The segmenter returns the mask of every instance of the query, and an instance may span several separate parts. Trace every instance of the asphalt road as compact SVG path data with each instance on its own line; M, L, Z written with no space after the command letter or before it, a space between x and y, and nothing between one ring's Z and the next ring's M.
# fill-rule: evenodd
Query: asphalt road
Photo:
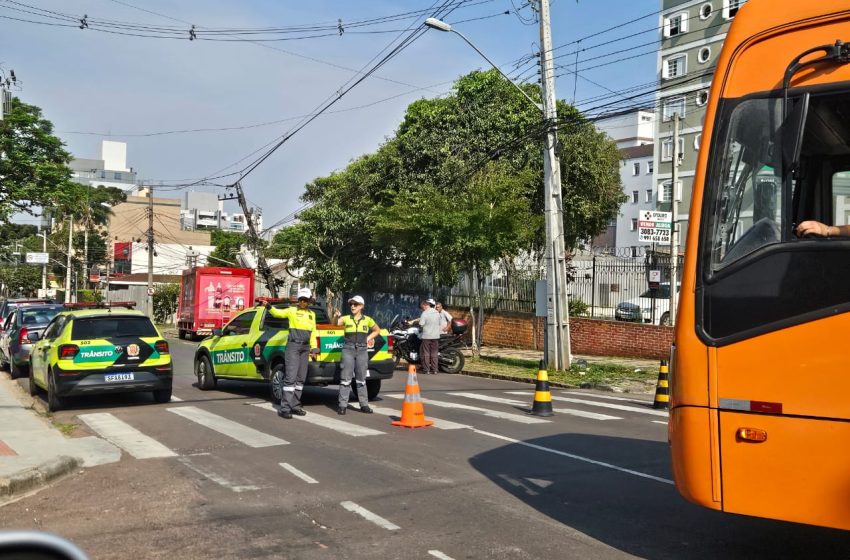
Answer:
M374 415L360 414L354 405L343 418L335 414L336 388L307 388L304 398L307 417L281 420L270 406L265 386L222 382L214 392L197 390L192 372L192 344L171 340L176 369L174 402L157 406L149 395L90 397L74 401L55 420L80 425L74 435L101 434L125 447L120 463L86 469L34 495L0 508L0 527L37 528L67 536L95 558L451 558L455 559L640 558L845 558L850 556L850 533L717 513L688 504L679 497L671 482L664 413L652 410L648 401L622 395L554 390L556 416L542 420L524 414L533 396L529 385L445 374L419 377L427 417L437 419L434 427L413 430L390 426L390 415L400 410L406 375L402 371L385 384Z

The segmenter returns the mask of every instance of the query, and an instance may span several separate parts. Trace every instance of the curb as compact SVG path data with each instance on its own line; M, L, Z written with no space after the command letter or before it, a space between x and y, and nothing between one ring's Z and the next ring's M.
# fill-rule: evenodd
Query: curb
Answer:
M82 462L77 458L63 455L48 460L34 467L25 468L7 477L0 477L0 499L5 501L17 494L29 491L53 481L70 473L79 467Z
M536 384L536 379L530 378L516 377L502 374L498 374L465 370L458 373L467 376L492 379L497 380L518 382L532 384ZM614 388L606 384L593 383L569 384L550 380L549 385L553 387L572 389L591 389L609 392L614 392Z

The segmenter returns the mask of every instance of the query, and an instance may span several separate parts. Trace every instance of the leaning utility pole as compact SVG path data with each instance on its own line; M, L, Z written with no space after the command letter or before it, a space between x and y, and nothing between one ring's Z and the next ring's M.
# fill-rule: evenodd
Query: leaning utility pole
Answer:
M545 257L547 266L547 319L546 342L548 366L560 370L568 370L571 364L570 337L566 273L563 206L559 157L556 152L557 136L557 116L551 31L549 0L540 0L539 5L543 108L547 128L544 149L544 190L546 241Z
M154 216L153 193L153 187L149 185L148 190L149 203L148 206L148 223L147 238L148 260L147 298L147 312L149 317L153 318L153 294L154 290L153 285L154 255Z
M673 158L672 162L671 215L671 268L669 310L669 317L670 325L675 324L677 305L678 269L678 248L679 244L678 235L678 191L679 143L680 115L676 112L673 116L674 124L672 154Z
M257 266L259 274L262 276L272 298L278 298L277 281L265 258L262 248L262 241L257 231L254 219L253 211L249 208L240 182L236 182L233 186L237 192L235 196L230 196L220 197L219 200L229 200L236 199L246 217L248 229L248 242L249 248L254 250L257 256Z

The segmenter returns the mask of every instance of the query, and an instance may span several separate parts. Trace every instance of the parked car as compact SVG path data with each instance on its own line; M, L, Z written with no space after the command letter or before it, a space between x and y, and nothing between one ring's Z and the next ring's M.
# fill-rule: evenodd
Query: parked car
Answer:
M0 333L0 366L4 369L8 367L13 379L27 373L32 343L30 336L36 333L42 333L54 316L64 309L64 305L52 304L29 304L15 306L5 322Z
M173 366L168 344L147 316L130 308L129 302L98 305L87 304L65 305L66 309L56 315L43 332L30 335L36 341L31 351L29 381L30 394L34 396L39 389L47 392L48 411L54 412L64 406L66 397L91 394L122 393L150 391L157 403L168 403L172 395Z
M7 299L9 298L0 300L0 326L4 325L8 317L17 307L25 305L41 305L54 303L53 301L48 299L26 298Z
M669 311L670 283L663 283L657 290L647 290L639 296L618 304L615 310L615 320L637 322L668 326L672 324Z

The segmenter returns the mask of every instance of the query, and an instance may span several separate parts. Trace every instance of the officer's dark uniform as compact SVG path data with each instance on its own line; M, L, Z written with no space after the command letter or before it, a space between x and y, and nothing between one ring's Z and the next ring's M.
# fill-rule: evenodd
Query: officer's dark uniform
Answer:
M345 315L340 319L344 328L344 342L341 360L341 377L339 393L339 409L343 410L347 407L350 393L352 378L355 378L358 398L361 410L366 411L370 410L366 385L366 376L368 369L368 357L367 338L376 323L373 319L363 314L358 321L351 315Z

